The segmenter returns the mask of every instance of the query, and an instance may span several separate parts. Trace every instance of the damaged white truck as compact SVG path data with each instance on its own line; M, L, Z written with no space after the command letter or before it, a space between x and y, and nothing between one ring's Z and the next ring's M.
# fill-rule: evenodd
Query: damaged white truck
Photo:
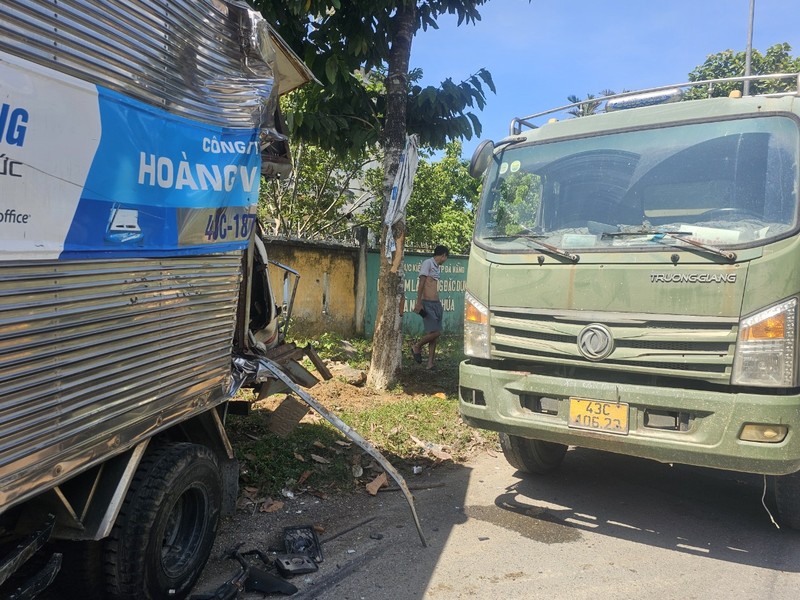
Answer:
M223 426L229 399L246 377L233 364L266 355L292 373L299 350L283 342L281 310L270 292L265 247L257 235L256 208L261 175L278 173L286 166L285 140L276 121L278 97L312 77L258 14L237 0L69 0L6 0L0 4L0 586L0 597L34 597L62 567L79 578L82 598L182 598L189 593L209 555L221 513L235 501L238 468ZM28 560L49 539L61 543L44 561Z

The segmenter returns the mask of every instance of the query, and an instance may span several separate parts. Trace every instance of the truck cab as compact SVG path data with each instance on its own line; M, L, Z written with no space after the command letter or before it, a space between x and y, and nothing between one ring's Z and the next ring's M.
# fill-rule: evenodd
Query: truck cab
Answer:
M465 323L465 359L460 368L460 409L467 423L499 432L508 462L525 472L546 473L559 466L569 446L592 448L657 460L776 476L776 500L784 524L800 527L797 474L800 469L800 378L797 343L800 241L798 216L800 109L796 74L767 76L782 90L771 94L687 99L685 91L741 82L743 78L678 84L599 99L603 112L578 118L557 119L579 103L512 120L508 137L478 146L470 168L484 180L468 268Z

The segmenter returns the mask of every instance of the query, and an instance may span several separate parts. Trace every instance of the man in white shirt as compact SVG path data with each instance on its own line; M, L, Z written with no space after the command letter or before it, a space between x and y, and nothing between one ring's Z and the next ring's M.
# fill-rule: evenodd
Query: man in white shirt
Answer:
M421 349L424 345L428 345L428 351L427 370L433 370L436 342L442 331L443 308L439 298L438 285L440 277L440 267L449 258L449 249L445 246L439 245L434 249L433 257L423 261L420 268L417 298L414 311L422 316L424 324L425 334L411 347L413 358L418 364L422 363Z

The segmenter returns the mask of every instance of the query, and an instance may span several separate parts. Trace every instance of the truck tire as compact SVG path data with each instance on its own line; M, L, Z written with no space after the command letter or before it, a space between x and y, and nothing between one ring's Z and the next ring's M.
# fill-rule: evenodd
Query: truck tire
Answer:
M499 437L502 450L508 463L520 471L531 474L546 474L554 471L561 465L567 450L567 445L509 435L501 433Z
M122 600L152 600L185 598L199 577L211 551L219 521L222 498L222 483L216 457L207 447L188 443L175 443L154 448L145 455L133 479L125 500L106 544L105 565L107 591L110 598Z
M103 545L101 541L91 541L60 541L54 544L54 549L62 554L62 561L61 568L51 588L56 589L55 598L103 598L105 594L105 580L103 566Z
M800 530L800 473L794 473L775 477L774 486L774 495L781 525L796 530Z

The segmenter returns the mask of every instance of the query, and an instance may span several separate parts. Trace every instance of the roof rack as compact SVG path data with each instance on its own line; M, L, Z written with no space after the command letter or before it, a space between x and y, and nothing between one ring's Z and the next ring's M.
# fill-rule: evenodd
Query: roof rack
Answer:
M608 101L617 99L628 98L650 94L655 96L659 93L680 92L685 88L692 88L707 87L710 94L715 84L764 80L775 80L795 78L795 90L773 94L769 96L793 95L800 94L800 73L779 73L777 74L756 75L722 78L673 84L634 91L628 91L617 94L587 99L523 117L516 117L512 119L509 129L509 135L517 135L521 133L523 128L534 129L539 127L532 120L543 116L566 111L570 109L593 103L598 105L604 102L608 105Z

